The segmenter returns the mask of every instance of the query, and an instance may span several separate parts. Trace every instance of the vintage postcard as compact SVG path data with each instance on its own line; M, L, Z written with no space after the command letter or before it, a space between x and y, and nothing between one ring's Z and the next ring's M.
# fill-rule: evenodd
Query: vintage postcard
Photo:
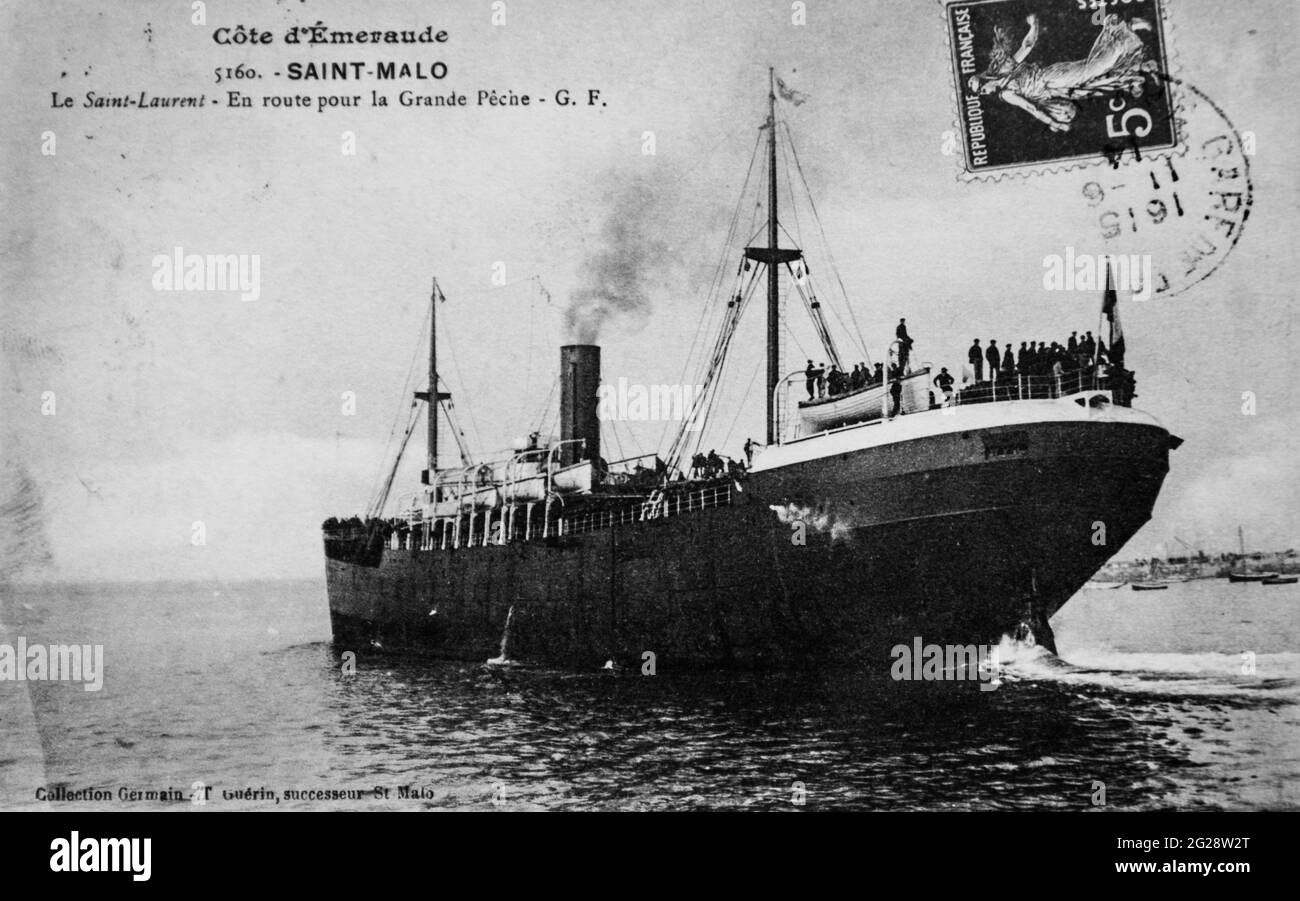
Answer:
M619 864L660 866L660 818L559 818L510 830L522 812L749 812L737 840L775 862L842 858L794 813L926 813L861 820L870 865L900 878L918 848L986 874L993 835L1031 884L1054 885L1068 853L1071 874L1200 873L1221 889L1273 868L1274 821L1218 813L1300 811L1300 414L1292 374L1300 277L1294 0L456 0L0 0L4 219L0 231L0 813L12 826L7 876L39 875L55 888L150 882L182 895L199 879L352 895L491 853L516 870L549 874L577 848ZM494 812L502 817L412 818L416 812Z

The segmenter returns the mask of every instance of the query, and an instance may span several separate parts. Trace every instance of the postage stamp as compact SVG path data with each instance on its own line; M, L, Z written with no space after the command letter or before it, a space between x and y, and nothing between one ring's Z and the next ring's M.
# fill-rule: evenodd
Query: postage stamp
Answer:
M963 177L969 179L1038 171L1063 165L1101 163L1135 149L1150 155L1179 147L1178 125L1170 83L1163 0L959 0L945 7L957 108L956 117L963 144Z

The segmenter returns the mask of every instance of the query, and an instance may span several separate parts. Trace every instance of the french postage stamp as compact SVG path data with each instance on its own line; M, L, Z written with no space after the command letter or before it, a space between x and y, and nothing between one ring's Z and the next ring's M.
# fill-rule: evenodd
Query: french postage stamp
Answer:
M1163 0L958 0L945 7L957 106L956 115L963 146L963 177L970 179L1099 163L1136 149L1147 154L1178 149L1179 137L1173 94L1168 83L1169 65Z

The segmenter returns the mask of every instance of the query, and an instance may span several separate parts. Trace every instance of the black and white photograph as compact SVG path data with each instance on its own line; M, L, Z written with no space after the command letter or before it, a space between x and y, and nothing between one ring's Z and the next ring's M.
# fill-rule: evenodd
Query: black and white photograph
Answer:
M225 813L222 843L244 828L275 834L326 811L408 831L419 813L719 814L864 815L877 831L914 813L945 817L943 831L1022 829L1032 856L1054 854L1053 819L1087 831L1090 873L1201 875L1228 892L1258 867L1265 821L1300 807L1300 407L1294 399L1300 188L1296 3L1285 0L663 0L182 0L4 0L2 140L0 592L0 811L16 825L45 823L26 869L142 883L176 856L151 843ZM1172 830L1133 816L1211 814ZM418 820L430 836L476 819Z

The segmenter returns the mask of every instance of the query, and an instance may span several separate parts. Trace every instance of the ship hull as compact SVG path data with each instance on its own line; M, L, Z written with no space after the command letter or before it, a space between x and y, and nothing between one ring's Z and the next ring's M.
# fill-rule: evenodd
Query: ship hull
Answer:
M1228 578L1230 582L1242 583L1261 582L1276 576L1274 573L1229 573Z
M388 549L359 561L327 556L327 587L336 648L412 652L480 661L499 656L504 636L510 659L562 666L595 667L608 660L639 666L653 658L656 670L721 666L795 667L843 665L887 674L898 644L990 644L1030 629L1039 642L1053 648L1048 620L1149 518L1177 439L1154 423L1079 421L1025 423L967 430L950 426L938 433L787 462L751 473L725 506L555 538L452 550Z

